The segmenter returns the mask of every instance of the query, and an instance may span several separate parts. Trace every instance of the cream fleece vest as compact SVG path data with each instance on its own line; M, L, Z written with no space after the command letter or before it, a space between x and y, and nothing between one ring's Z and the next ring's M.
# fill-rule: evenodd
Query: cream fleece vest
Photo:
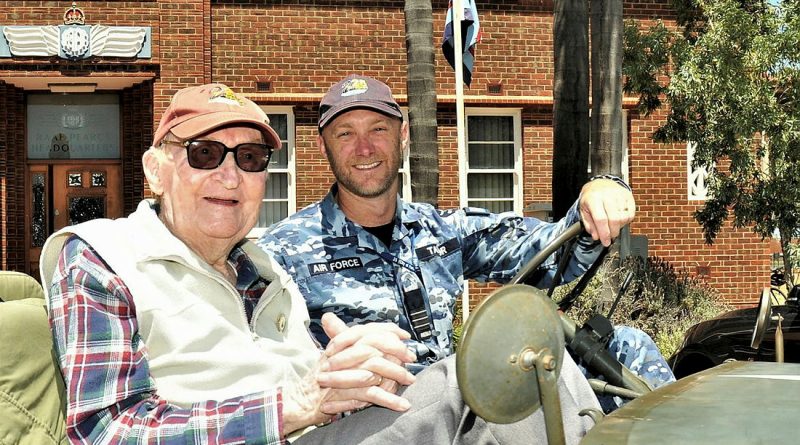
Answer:
M303 298L293 281L274 261L252 242L245 242L243 248L262 276L271 282L254 310L252 321L248 323L241 298L233 286L171 233L158 218L150 201L144 200L130 217L113 220L95 220L62 229L47 240L41 255L41 272L48 298L59 253L70 235L76 234L91 245L128 287L133 297L139 329L134 335L139 335L146 350L150 373L155 381L158 395L182 407L195 402L233 398L298 383L319 360L319 351L308 331L309 318Z

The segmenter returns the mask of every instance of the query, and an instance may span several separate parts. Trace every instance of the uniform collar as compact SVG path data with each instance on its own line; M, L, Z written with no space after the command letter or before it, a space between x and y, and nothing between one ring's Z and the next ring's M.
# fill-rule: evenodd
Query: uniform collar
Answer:
M419 212L416 206L410 205L406 205L398 195L398 209L402 209L402 221L404 226L408 226L419 221L424 218L423 214Z
M386 247L360 226L347 218L336 201L335 197L338 192L338 184L334 183L326 196L321 202L320 207L322 215L322 229L337 237L356 237L360 246L369 247L375 250L382 250ZM408 232L406 225L420 219L421 215L414 209L406 205L398 194L395 212L395 230L400 226L401 238L407 236ZM393 240L398 239L393 235Z

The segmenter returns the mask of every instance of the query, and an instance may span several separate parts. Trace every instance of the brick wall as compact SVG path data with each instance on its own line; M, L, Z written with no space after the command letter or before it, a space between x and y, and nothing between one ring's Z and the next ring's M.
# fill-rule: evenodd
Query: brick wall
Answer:
M153 50L153 61L158 64L159 72L153 86L153 118L158 119L168 104L171 97L178 89L211 81L211 66L210 51L211 27L209 20L211 9L210 0L172 0L168 1L159 1L154 9ZM159 123L155 120L154 127Z
M8 270L25 271L25 250L18 247L25 246L25 174L26 170L24 125L25 114L22 90L0 81L0 173L0 232L0 270Z
M142 155L151 144L153 133L153 114L152 110L153 96L152 82L146 82L139 85L128 88L122 91L120 103L122 112L122 162L123 214L132 213L145 194L146 182L144 176L142 162Z
M386 81L396 94L405 95L405 53L403 1L385 1L321 0L265 2L229 1L213 1L213 28L212 69L213 78L245 91L255 92L257 80L271 80L276 93L322 93L345 74L352 72L364 72ZM552 40L552 2L548 0L493 0L480 3L482 42L478 48L478 61L469 94L486 94L487 84L501 81L506 96L550 96L553 81ZM668 0L626 2L624 11L625 17L646 20L653 18L672 19ZM441 95L454 94L452 71L437 50L436 59L437 92ZM432 0L435 48L440 45L447 0Z
M650 255L656 255L667 260L677 268L700 274L730 302L739 305L749 305L755 303L762 287L769 285L770 263L769 244L746 229L735 229L727 222L713 245L706 245L701 228L691 215L703 205L702 201L692 201L688 200L687 179L688 164L685 144L657 144L649 137L665 116L662 111L647 118L632 116L629 142L631 182L637 193L637 216L632 232L649 236Z

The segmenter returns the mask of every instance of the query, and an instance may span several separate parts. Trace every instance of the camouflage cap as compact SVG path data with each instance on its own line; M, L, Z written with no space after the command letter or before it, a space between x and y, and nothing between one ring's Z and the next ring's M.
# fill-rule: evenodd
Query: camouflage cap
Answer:
M402 120L403 116L399 106L393 97L390 89L385 83L369 77L352 74L331 87L320 102L318 127L320 131L337 116L343 112L357 108L364 108L373 110Z

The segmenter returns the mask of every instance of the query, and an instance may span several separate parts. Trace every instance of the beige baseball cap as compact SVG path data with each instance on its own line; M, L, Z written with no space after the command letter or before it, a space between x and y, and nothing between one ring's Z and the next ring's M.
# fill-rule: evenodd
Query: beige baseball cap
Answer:
M251 124L262 132L266 144L274 149L279 149L282 145L279 137L269 124L269 119L262 109L250 100L235 93L224 84L215 83L198 86L188 87L176 92L161 119L158 127L154 135L153 146L159 144L166 135L170 132L182 140L190 139L220 127L232 124Z

